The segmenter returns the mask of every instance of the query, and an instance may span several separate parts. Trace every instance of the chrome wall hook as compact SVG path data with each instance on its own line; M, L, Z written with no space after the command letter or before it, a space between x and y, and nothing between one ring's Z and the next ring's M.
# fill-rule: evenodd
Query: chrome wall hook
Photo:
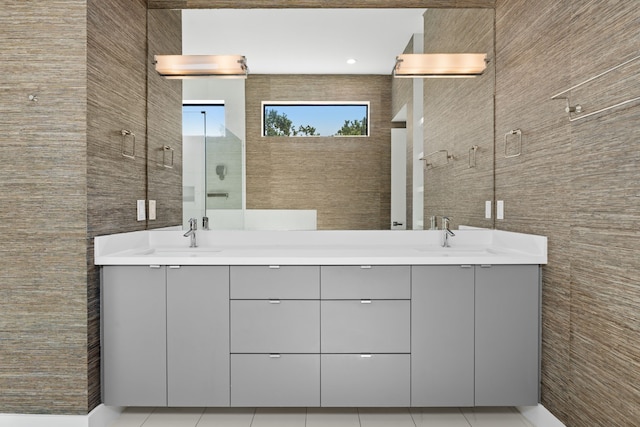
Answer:
M36 102L38 102L38 96L35 94L30 94L28 97L29 101Z

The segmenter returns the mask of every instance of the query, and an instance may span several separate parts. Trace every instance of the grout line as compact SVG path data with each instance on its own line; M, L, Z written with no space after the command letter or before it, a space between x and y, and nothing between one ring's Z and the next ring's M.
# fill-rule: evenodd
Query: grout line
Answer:
M140 426L141 427L143 427L146 422L147 422L151 415L155 412L156 408L151 408L151 410L144 420Z
M196 422L194 426L195 427L197 427L200 422L201 421L203 417L205 412L206 412L206 407L204 407L201 413L199 418Z

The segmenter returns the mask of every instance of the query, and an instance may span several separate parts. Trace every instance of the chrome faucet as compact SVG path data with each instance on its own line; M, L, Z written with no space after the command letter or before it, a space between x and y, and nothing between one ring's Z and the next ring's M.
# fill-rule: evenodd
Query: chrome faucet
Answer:
M442 229L443 233L442 242L442 247L449 247L449 236L455 236L455 232L454 234L449 228L450 219L447 217L442 217Z
M189 229L184 235L184 237L190 237L190 245L189 247L193 248L197 247L196 238L197 223L197 219L192 217L189 221Z

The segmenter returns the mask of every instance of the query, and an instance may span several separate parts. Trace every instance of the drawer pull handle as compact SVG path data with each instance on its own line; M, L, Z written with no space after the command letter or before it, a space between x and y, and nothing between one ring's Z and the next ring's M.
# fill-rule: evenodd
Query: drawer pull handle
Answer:
M278 269L281 267L278 265L269 265L268 268L271 269Z
M370 358L373 356L370 354L361 354L360 357L363 358Z
M279 358L282 356L279 354L270 354L269 357L272 358Z
M481 268L490 268L493 266L490 264L485 264L481 265Z
M370 269L373 267L370 265L361 265L360 268L363 269Z
M359 301L362 303L360 304L371 304L372 302L372 300L368 299L364 300Z
M178 265L171 265L170 264L169 269L179 269L182 268Z
M149 265L149 268L158 269L162 266L159 265Z
M277 299L270 299L269 302L271 304L280 304L281 302L281 300Z

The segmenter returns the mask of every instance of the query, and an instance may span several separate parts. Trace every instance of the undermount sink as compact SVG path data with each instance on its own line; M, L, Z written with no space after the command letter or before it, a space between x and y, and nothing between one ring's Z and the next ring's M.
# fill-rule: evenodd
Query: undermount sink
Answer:
M185 247L187 248L153 248L142 251L137 254L138 255L161 257L208 257L220 253L224 249L218 248L203 247L201 248L197 247L193 248Z
M485 248L467 248L445 247L424 247L422 248L415 248L416 251L422 252L429 256L442 257L453 257L476 256L483 256L494 255L497 253L491 249Z

